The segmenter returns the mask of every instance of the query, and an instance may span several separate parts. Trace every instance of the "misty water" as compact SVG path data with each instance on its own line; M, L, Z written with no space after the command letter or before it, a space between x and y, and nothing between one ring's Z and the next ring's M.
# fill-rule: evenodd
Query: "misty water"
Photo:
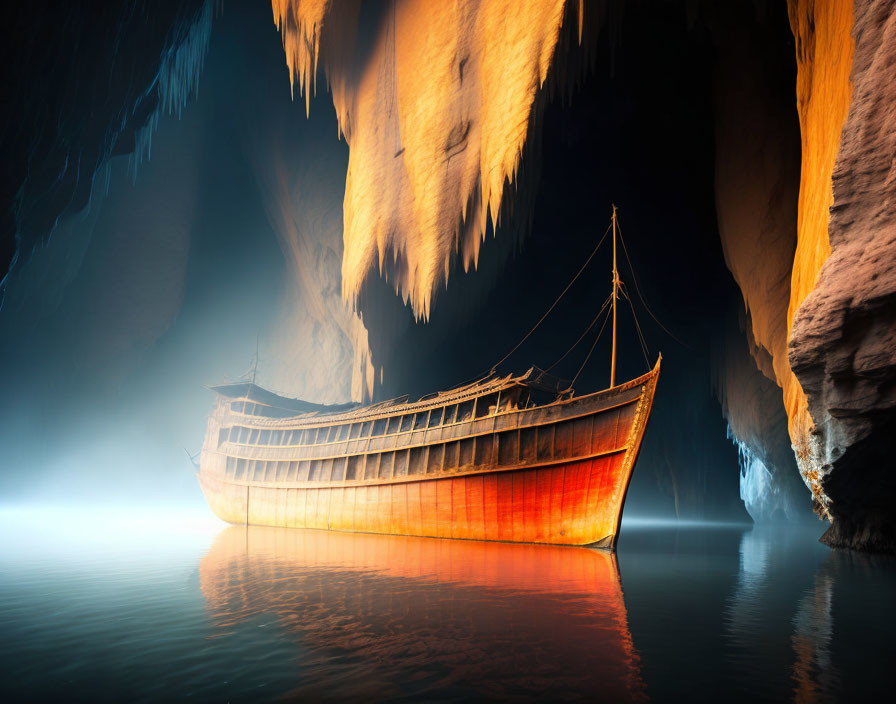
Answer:
M143 701L423 700L428 701L505 700L857 700L893 685L891 631L896 619L896 563L891 559L832 551L816 542L822 527L654 524L626 520L617 555L588 549L225 526L201 511L147 512L18 508L0 513L0 597L2 700Z

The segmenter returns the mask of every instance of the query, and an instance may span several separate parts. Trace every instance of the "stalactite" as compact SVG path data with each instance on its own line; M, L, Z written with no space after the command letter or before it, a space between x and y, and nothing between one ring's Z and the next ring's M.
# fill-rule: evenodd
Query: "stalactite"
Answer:
M371 48L363 56L357 53L355 38L359 31L359 4L301 0L272 0L273 17L282 34L289 75L307 101L320 63L326 74L342 132L351 146L344 204L343 294L348 302L356 302L368 273L374 268L390 281L421 318L429 316L433 293L446 279L458 252L465 268L475 267L489 219L497 224L506 187L514 185L537 98L547 79L565 15L565 0L540 0L520 4L509 0L466 0L456 3L433 3L422 0L398 0L378 13Z
M740 469L740 476L739 485L740 497L753 520L758 522L769 518L782 509L782 505L787 505L779 496L780 490L776 485L773 475L762 460L754 454L750 446L738 439L729 426L726 436L737 446Z
M715 392L728 425L727 434L739 450L741 497L749 514L757 523L784 520L795 522L809 515L805 489L800 479L787 431L787 417L783 406L780 386L775 381L770 356L754 341L752 331L755 325L741 309L739 325L731 320L716 342L712 367ZM757 364L757 359L765 359L764 363Z

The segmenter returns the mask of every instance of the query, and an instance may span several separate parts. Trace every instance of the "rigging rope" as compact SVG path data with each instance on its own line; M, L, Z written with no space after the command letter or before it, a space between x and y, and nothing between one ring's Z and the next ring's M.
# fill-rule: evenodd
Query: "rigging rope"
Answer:
M544 371L549 372L563 360L582 340L593 327L609 305L612 300L612 293L605 301L597 314L581 335L565 353Z
M632 300L627 290L623 287L620 288L624 297L629 303L633 316L642 352L648 370L650 369L649 354L649 349L646 342L646 339L640 326Z
M611 223L589 256L575 275L543 315L515 346L487 371L471 379L471 381L489 376L514 353L515 353L545 320L581 275L599 250L613 226ZM620 224L616 218L616 227L637 294L648 313L664 332L686 348L691 348L666 328L652 311L641 291L622 233ZM649 352L645 336L638 320L631 295L620 279L618 283L618 292L628 301L634 320L642 353L648 368L650 367ZM559 364L584 338L606 311L613 298L612 292L595 317L580 336L565 353L544 371L548 372ZM571 388L586 366L610 317L608 311L602 325L581 366L570 383Z
M622 243L623 250L631 272L636 291L642 303L647 311L657 324L673 339L686 348L692 349L690 346L683 342L663 325L651 310L641 292L634 269L628 254L626 245L622 236L621 228L617 218L617 228L620 240Z
M595 255L604 241L612 226L611 224L607 229L597 245L576 274L566 287L544 314L515 347L508 352L505 356L491 367L490 372L492 372L512 355L532 334L548 316L571 287L583 272Z
M610 317L610 313L608 311L601 327L585 359L576 374L570 382L569 388L572 388L587 364L606 325Z

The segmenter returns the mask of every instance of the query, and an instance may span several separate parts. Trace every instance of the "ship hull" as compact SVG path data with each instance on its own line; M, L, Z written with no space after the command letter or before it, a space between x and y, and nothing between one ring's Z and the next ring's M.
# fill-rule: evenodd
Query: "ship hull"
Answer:
M318 437L328 437L328 444L260 446L233 441L250 422L292 433L303 427L290 420L256 420L234 415L225 405L211 418L198 479L204 495L215 514L229 523L428 537L615 547L626 493L649 416L659 365L648 375L606 391L537 408L510 411L430 428L382 435L383 440L338 440L337 431L319 431ZM359 452L359 441L367 453L355 474L351 454ZM415 469L415 448L420 448L419 471ZM328 453L336 459L306 459ZM285 434L281 443L294 442L293 435ZM413 444L422 431L423 446Z
M446 538L580 545L596 543L611 547L628 480L623 469L625 452L609 456L530 469L377 485L305 489L247 486L200 476L201 487L212 509L222 519L232 523Z

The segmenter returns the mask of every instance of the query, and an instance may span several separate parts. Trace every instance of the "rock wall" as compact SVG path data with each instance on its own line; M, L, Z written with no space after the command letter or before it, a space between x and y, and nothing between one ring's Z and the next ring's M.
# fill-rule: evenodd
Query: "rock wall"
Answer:
M749 44L759 36L749 13L735 21L733 6L715 16L714 33L721 38L716 93L716 199L720 232L727 263L744 296L747 343L757 368L782 388L790 440L802 478L811 490L815 512L832 523L823 540L831 545L876 550L896 549L896 528L891 517L896 490L889 447L896 403L896 228L894 224L896 173L896 95L891 70L896 60L896 2L814 0L790 0L787 15L794 38L797 70L796 101L801 147L798 197L794 191L792 156L786 148L787 115L775 109L774 76L761 61L768 51ZM764 463L787 463L777 451L776 428L764 422L781 414L758 380L748 381L729 342L721 379L723 410L737 439Z
M853 5L835 2L826 14L822 3L815 3L814 34L798 16L794 25L797 39L816 42L814 64L810 45L803 44L801 71L818 65L820 52L840 45L817 80L801 79L799 99L804 141L804 164L800 203L801 269L795 269L788 359L808 402L791 415L791 428L802 470L813 489L817 510L833 523L824 539L829 545L893 551L896 547L893 502L896 497L892 438L896 423L896 214L896 82L892 79L896 58L896 2L857 0ZM855 47L851 63L849 108L841 133L834 120L843 106L842 91L830 87L840 85L851 42L835 38L848 20ZM807 433L803 408L807 408L815 427ZM823 157L828 171L806 160ZM791 14L805 10L804 3L794 3ZM824 178L830 172L832 188Z
M788 331L792 330L795 313L815 285L820 270L830 252L828 229L829 212L833 201L831 181L842 129L849 107L851 95L850 74L854 44L852 35L853 11L851 3L834 0L790 0L788 7L791 28L796 42L797 78L797 106L800 122L802 150L801 178L798 205L797 245L794 259L788 319ZM812 492L815 508L819 515L829 519L819 471L820 458L813 434L815 425L808 409L807 398L796 376L791 373L784 378L784 396L789 422L789 431L803 478Z

